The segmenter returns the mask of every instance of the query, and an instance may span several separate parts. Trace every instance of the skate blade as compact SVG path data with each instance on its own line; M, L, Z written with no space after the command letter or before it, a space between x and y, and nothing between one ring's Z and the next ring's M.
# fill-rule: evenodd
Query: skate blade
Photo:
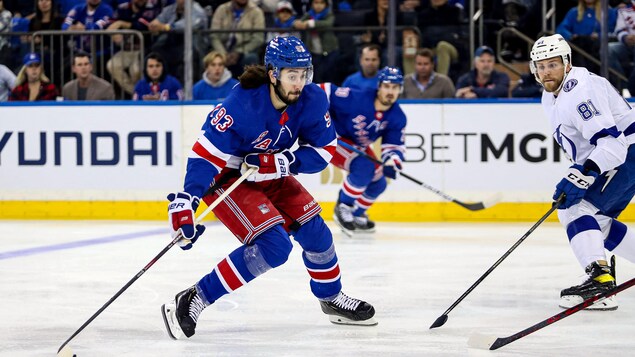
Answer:
M329 315L329 319L331 323L341 325L350 325L369 326L373 326L378 324L378 322L372 317L368 319L359 321L351 320L341 316L331 315Z
M617 300L614 295L610 297L597 301L593 304L584 310L601 311L612 311L618 309L618 305ZM583 302L582 297L575 295L569 295L565 296L562 296L560 300L559 307L564 309L568 309L577 305Z
M175 312L176 308L176 304L164 304L161 308L164 323L169 336L173 339L177 340L185 337L185 335L181 329L179 324L176 318L176 314Z

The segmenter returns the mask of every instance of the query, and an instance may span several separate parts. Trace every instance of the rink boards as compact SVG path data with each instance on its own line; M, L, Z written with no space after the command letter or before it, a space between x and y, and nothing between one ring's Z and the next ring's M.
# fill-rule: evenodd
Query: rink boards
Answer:
M156 104L122 105L118 102L81 104L57 103L46 105L1 105L0 111L0 218L51 219L165 219L165 194L180 190L188 154L213 104ZM408 118L406 131L407 161L404 165L404 172L430 186L464 202L481 201L496 197L500 198L500 204L482 211L471 212L402 177L389 183L388 189L371 210L374 219L388 221L498 221L536 220L549 208L554 187L570 163L551 136L551 130L538 102L534 101L445 101L403 101L401 105ZM337 169L330 165L323 173L298 177L324 208L324 217L329 218L344 175ZM629 221L635 217L628 208L622 216Z

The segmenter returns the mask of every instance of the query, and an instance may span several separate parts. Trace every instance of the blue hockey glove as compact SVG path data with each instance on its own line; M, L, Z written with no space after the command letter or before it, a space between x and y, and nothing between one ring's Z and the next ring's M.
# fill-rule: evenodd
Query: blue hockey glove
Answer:
M168 206L168 212L171 229L171 233L172 239L176 238L179 233L183 236L177 243L184 250L190 249L192 245L205 230L204 225L194 225L194 214L200 202L199 197L193 197L189 194L185 192L169 193L167 198L170 202Z
M592 185L599 174L590 170L584 173L583 165L575 164L570 167L562 180L557 184L553 199L557 200L561 193L565 194L564 200L559 207L561 209L566 209L580 202L586 193L587 189Z
M402 161L399 155L393 152L394 153L388 153L384 155L383 163L384 167L383 168L383 172L384 176L392 179L396 179L398 171L399 173L402 169Z
M259 169L247 178L248 181L257 182L278 179L291 175L289 167L295 160L294 154L286 150L276 154L249 154L245 156L244 163L241 168L241 174L243 174L251 167L255 167Z

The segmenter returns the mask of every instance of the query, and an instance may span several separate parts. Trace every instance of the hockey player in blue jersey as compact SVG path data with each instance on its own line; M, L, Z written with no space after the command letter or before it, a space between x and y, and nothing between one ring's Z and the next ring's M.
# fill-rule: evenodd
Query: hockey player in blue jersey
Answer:
M322 84L323 88L329 96L330 105L329 109L339 139L363 151L370 156L375 157L371 144L381 138L381 152L383 167L356 153L342 146L338 146L332 162L336 166L350 173L344 179L342 190L340 190L334 213L334 219L346 235L352 236L354 232L370 233L374 232L375 223L368 219L366 212L387 187L386 177L397 179L397 172L401 170L405 152L404 133L407 120L397 101L403 87L403 75L398 68L386 67L379 71L376 89L356 89L344 87L337 87L331 84Z
M200 311L225 295L237 289L269 270L285 263L292 249L291 234L303 249L302 257L310 278L311 291L318 298L322 310L334 323L360 325L375 325L373 306L363 301L349 297L341 291L340 271L331 233L320 215L321 207L293 175L301 173L318 173L327 166L336 148L335 132L328 111L328 103L324 92L311 82L312 74L311 54L299 39L291 37L275 37L266 47L264 66L248 66L226 99L211 112L204 123L202 131L189 156L183 192L169 194L169 215L174 238L180 231L184 238L178 244L188 250L204 230L202 225L194 226L194 214L201 198L209 205L249 167L259 168L213 210L214 214L243 244L218 263L215 268L191 287L177 294L174 301L162 306L162 313L169 335L174 339L193 336ZM212 184L213 194L205 195ZM300 147L290 151L296 141Z
M560 34L540 38L532 47L530 67L536 79L544 88L542 106L550 121L554 136L573 163L556 187L554 200L564 194L564 200L559 207L558 216L566 231L572 251L587 275L584 283L561 290L560 307L569 308L591 297L606 292L615 287L614 269L607 264L605 249L635 263L635 232L617 219L635 194L635 112L606 79L591 73L585 68L571 66L571 48ZM592 304L588 309L613 310L618 307L614 296Z

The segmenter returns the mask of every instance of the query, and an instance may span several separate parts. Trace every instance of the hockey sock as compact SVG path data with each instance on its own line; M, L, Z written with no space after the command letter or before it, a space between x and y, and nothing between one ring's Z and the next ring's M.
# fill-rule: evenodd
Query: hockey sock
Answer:
M292 249L292 243L281 225L277 225L259 235L251 245L243 245L232 252L225 258L208 274L198 282L198 288L207 303L212 303L222 296L239 288L272 268L279 266L286 262Z
M332 236L330 231L320 216L316 216L308 222L300 227L294 235L295 240L300 244L303 249L303 260L306 268L311 278L310 283L311 289L313 293L318 299L327 300L334 298L341 290L340 270L337 257L333 243Z
M355 202L362 194L366 188L365 186L359 187L354 185L349 181L349 177L346 177L343 182L343 186L339 193L338 201L345 204L349 206L353 206Z
M355 207L354 216L361 216L365 214L365 213L375 201L381 193L385 191L387 185L385 177L382 176L379 180L372 182L367 186L365 191L361 196L357 198L354 205Z
M604 243L603 236L598 223L591 215L586 215L578 218L571 222L567 227L567 233L572 249L580 264L584 268L595 261L602 260L606 260L604 249Z

